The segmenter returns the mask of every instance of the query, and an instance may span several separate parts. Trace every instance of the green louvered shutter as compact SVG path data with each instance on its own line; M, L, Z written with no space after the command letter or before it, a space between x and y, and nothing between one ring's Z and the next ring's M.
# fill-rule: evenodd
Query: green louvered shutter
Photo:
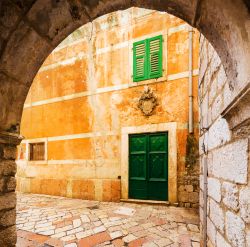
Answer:
M134 82L141 81L147 79L148 71L147 60L147 56L146 51L147 53L146 44L147 44L146 40L142 40L144 41L135 42L133 45L133 80Z
M158 36L148 39L148 79L157 78L161 77L162 75L162 35Z

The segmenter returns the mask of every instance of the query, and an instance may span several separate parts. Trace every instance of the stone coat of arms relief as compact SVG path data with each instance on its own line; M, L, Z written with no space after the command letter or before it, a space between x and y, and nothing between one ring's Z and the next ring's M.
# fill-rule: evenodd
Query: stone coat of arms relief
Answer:
M152 89L145 85L144 90L140 98L139 99L138 106L142 112L145 116L149 116L152 115L155 108L158 104L157 102L157 98L153 92Z

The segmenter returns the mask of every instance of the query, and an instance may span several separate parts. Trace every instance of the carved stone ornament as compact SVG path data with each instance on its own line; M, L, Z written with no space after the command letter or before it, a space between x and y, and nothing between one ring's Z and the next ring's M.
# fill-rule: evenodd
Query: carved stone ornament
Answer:
M138 107L140 108L142 112L145 116L149 116L153 114L153 111L154 109L157 105L157 98L153 92L152 89L147 86L144 89L144 91L139 100Z

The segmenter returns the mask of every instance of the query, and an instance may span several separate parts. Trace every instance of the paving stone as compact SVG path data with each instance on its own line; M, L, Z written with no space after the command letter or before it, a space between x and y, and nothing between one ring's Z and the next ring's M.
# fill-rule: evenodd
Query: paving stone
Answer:
M197 225L189 224L188 223L187 228L188 230L194 232L199 232L199 229Z
M158 247L158 245L153 242L147 242L142 245L144 247Z
M79 219L75 219L77 220L73 220L73 227L76 228L80 226L81 226L81 220Z
M64 247L77 247L77 244L75 243L72 243L64 245Z
M90 222L90 220L88 216L86 215L81 215L81 220L83 223Z
M132 241L127 245L130 247L136 247L141 246L148 241L144 238L139 238L141 239L137 239Z
M112 244L116 247L120 247L124 246L124 242L120 239L115 239L117 240L112 241Z
M191 213L190 210L185 209L160 206L154 206L119 203L121 204L100 202L95 210L88 208L89 204L94 203L84 200L72 199L60 197L17 193L17 205L18 239L19 247L29 246L40 247L40 243L30 239L35 238L42 240L39 236L45 237L48 245L61 247L64 240L64 246L75 247L79 241L79 246L122 246L126 245L130 246L151 246L149 247L169 245L173 247L177 246L181 235L190 234L188 239L194 242L199 241L198 215ZM35 234L36 230L42 231L49 236ZM26 229L31 232L20 231ZM56 241L60 241L56 245L53 245ZM26 244L21 246L20 244Z
M198 242L192 242L192 247L200 247L200 243ZM225 245L224 247L226 247Z
M139 237L134 236L136 235L130 234L128 235L122 239L125 243L128 243L138 238Z
M120 231L116 231L111 233L110 234L111 239L115 239L123 236L123 233Z
M51 238L49 239L44 243L50 246L57 247L61 247L65 246L63 242L64 241L62 241L58 239Z
M69 236L62 237L61 240L67 242L65 241L70 241L76 239L76 236L74 235L67 235Z
M101 221L97 221L93 223L95 227L96 226L97 227L102 225L102 222Z
M84 231L85 230L81 227L80 227L73 229L69 231L67 231L67 235L69 235L77 233Z
M179 242L181 247L192 247L192 245L191 240L189 235L185 234L181 235L179 237Z
M61 228L57 228L55 231L56 234L61 232L65 232L72 229L73 228L72 225L68 225L70 226L66 226Z
M153 242L156 243L159 247L163 247L171 244L172 243L173 243L170 239L166 238L160 238L162 239L156 240Z
M94 234L95 233L98 233L106 231L106 228L104 226L100 226L93 229Z
M54 238L60 238L66 236L66 233L65 232L62 232L55 234L50 237Z
M40 234L48 236L54 235L55 231L53 230L46 230L48 231L37 232Z
M91 230L86 230L88 231L84 231L77 233L76 232L76 237L77 239L81 239L92 235L93 233L93 231Z
M101 233L100 233L84 238L79 241L79 247L94 246L98 244L102 243L106 241L111 240L111 239L108 233L104 232L103 232Z

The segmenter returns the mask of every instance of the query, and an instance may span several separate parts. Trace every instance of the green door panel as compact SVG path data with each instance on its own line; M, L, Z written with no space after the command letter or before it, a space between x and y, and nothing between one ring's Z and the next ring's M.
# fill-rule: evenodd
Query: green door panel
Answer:
M148 133L150 134L131 135L129 138L129 197L139 199L164 200L168 200L168 133Z
M145 135L133 135L129 140L129 197L134 198L142 199L146 199L147 195L147 170L146 172L147 164L147 136Z
M149 154L149 169L148 173L149 177L148 176L149 181L167 181L167 174L166 159L166 155L164 154L158 154L152 153L154 154Z

